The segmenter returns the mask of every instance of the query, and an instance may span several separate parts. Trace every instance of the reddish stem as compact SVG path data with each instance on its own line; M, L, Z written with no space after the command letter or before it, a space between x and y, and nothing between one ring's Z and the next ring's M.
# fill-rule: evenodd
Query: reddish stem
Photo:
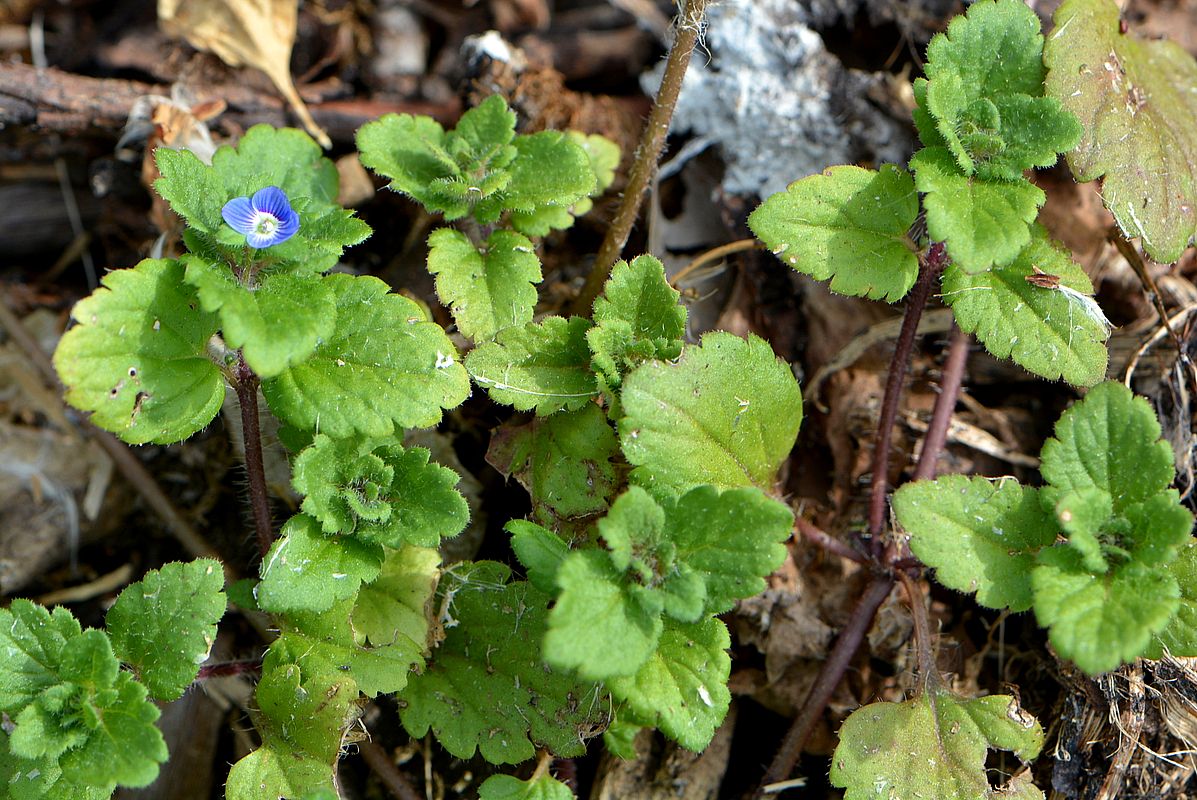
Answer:
M238 396L242 420L245 466L248 478L250 498L259 550L263 558L268 552L274 540L269 502L266 485L257 398L258 377L241 358L236 367L234 388Z
M845 543L835 538L823 531L807 520L800 517L796 521L796 525L803 538L832 554L852 561L863 565L867 561L866 557Z
M950 348L943 370L940 383L940 393L935 404L931 421L923 440L921 455L914 476L915 481L935 478L938 457L945 444L952 414L958 399L969 351L970 337L953 324Z
M213 678L247 674L255 674L260 672L262 664L260 659L245 660L210 664L200 667L196 677L196 681L201 681Z
M879 421L872 467L872 480L868 519L868 531L871 536L870 551L875 559L880 559L882 552L881 536L885 528L886 496L890 446L902 390L912 356L919 321L936 282L947 263L946 252L942 243L936 241L930 247L925 257L921 259L919 276L908 298L905 314L889 372Z
M369 767L379 778L396 800L421 800L420 796L416 791L406 776L401 772L385 749L372 741L367 740L358 743L359 751Z
M889 595L894 583L893 577L881 574L869 585L853 610L848 624L840 633L815 683L804 702L800 713L792 725L764 777L757 796L762 798L764 786L788 778L831 697L864 639L880 606Z

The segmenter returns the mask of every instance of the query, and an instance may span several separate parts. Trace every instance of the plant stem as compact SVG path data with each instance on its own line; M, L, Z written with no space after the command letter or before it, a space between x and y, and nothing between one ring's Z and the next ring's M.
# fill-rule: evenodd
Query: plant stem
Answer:
M807 520L799 517L796 520L796 525L803 538L832 554L863 565L867 561L866 557L847 544L829 535Z
M938 678L935 662L929 616L923 591L910 574L904 570L898 570L898 576L906 594L913 621L913 635L919 673L920 687L926 688L929 682Z
M274 536L264 470L257 398L259 378L240 357L235 370L235 379L233 385L238 397L242 420L245 465L249 483L249 492L259 550L263 558L270 549Z
M372 741L366 740L358 743L359 751L369 767L375 773L390 792L397 800L422 800L406 776L400 771L384 748Z
M669 282L672 287L677 288L681 281L705 265L722 259L726 256L734 253L757 249L764 249L764 245L754 238L738 240L715 247L700 254L670 278Z
M893 576L879 575L870 583L854 608L848 625L842 630L809 693L803 704L801 712L792 725L758 788L757 797L763 796L762 788L766 785L787 779L835 690L864 639L880 606L889 595L894 583Z
M901 393L911 360L919 321L935 284L946 265L946 253L943 243L935 242L930 247L925 257L920 260L919 276L908 298L904 317L889 372L878 427L872 469L872 478L867 530L871 536L870 550L874 558L880 559L882 551L881 536L885 527L886 496L889 456L893 426L896 419Z
M215 663L201 666L197 674L196 682L214 678L260 672L262 664L260 659Z
M667 56L662 82L639 143L620 205L600 247L595 263L571 309L574 314L589 316L592 305L626 244L639 213L641 202L657 171L659 158L664 147L677 100L692 53L701 31L707 0L683 0L682 8L675 22L675 38Z
M952 414L957 402L970 346L970 337L953 324L949 352L942 372L939 395L935 404L931 421L923 440L921 455L914 474L915 481L935 478L937 460L946 440Z

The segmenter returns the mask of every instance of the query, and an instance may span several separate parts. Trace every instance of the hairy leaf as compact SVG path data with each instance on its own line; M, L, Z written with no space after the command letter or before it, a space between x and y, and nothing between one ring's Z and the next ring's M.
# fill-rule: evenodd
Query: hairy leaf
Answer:
M1179 608L1167 625L1154 639L1143 654L1145 658L1156 659L1162 658L1165 648L1173 657L1197 657L1197 541L1190 538L1180 550L1178 557L1171 563L1170 570L1180 589L1180 599Z
M422 447L408 448L361 438L334 439L319 433L311 445L300 453L294 463L292 480L296 490L305 496L302 509L320 521L324 533L352 535L361 540L398 547L405 543L422 546L436 546L440 540L460 533L468 521L469 510L465 500L455 487L460 477L452 470L430 461L430 452Z
M498 230L492 233L481 250L477 250L463 233L449 228L442 228L433 232L429 239L428 271L436 277L436 291L441 302L451 308L457 325L463 334L477 341L490 340L499 330L531 322L537 298L536 284L542 280L539 260L532 244L526 237L510 231Z
M465 370L457 361L456 348L439 326L429 321L420 305L402 296L389 293L387 285L374 277L333 274L322 279L337 301L337 327L304 363L292 366L261 384L270 408L287 423L298 428L325 432L334 437L347 437L356 432L377 437L391 435L396 427L431 427L440 421L443 409L454 408L468 396L469 386Z
M1038 551L1053 544L1059 531L1050 513L1044 509L1036 489L1022 486L1013 478L996 481L960 475L946 475L936 480L907 483L894 494L893 509L902 528L909 534L911 551L935 571L939 583L965 593L976 593L977 601L985 607L1025 612L1032 604L1030 572Z
M1011 265L972 275L955 265L948 267L943 278L943 299L950 305L960 329L974 334L996 358L1010 358L1033 374L1052 380L1061 378L1075 385L1091 386L1105 376L1108 356L1104 343L1112 329L1091 294L1093 286L1081 268L1035 224L1032 239ZM1028 281L1037 271L1060 278L1057 288L1047 288Z
M497 335L495 341L480 346L467 355L466 366L475 382L484 387L496 402L511 405L522 411L535 410L537 414L546 415L562 410L577 410L587 405L599 390L590 367L590 353L586 340L586 332L591 326L590 321L577 317L549 317L540 324L530 323L520 328L508 328Z
M1136 397L1121 383L1110 381L1098 385L1060 417L1056 424L1054 437L1045 443L1042 453L1041 473L1056 493L1093 487L1111 495L1115 513L1165 491L1175 477L1172 448L1160 438L1161 430L1155 414L1143 398Z
M37 762L31 766L53 777L26 787L32 792L54 788L53 796L63 796L71 786L79 797L92 790L99 797L108 797L117 785L140 787L152 783L168 754L163 738L154 724L160 712L147 698L147 691L130 673L121 671L106 634L96 630L83 631L69 611L60 607L51 612L24 599L16 599L8 609L0 609L0 710L9 718L7 748L15 758Z
M1109 0L1067 0L1053 14L1056 26L1045 47L1044 60L1048 68L1046 91L1080 118L1084 132L1078 146L1068 154L1069 165L1080 182L1102 178L1102 199L1127 236L1139 236L1147 253L1158 262L1177 261L1197 229L1197 130L1191 122L1197 111L1197 61L1178 44L1122 32L1120 7Z
M687 749L698 752L705 748L728 712L730 697L727 683L730 672L730 658L726 651L730 644L730 636L723 621L708 617L694 624L687 624L668 619L655 650L632 676L611 678L607 684L615 698L627 704L639 719L658 728Z
M507 477L513 475L528 492L540 519L548 522L555 518L574 518L604 511L616 486L616 469L612 461L618 452L618 441L602 410L592 402L576 411L558 413L547 417L535 417L525 425L501 427L493 433L486 460Z
M1071 660L1090 675L1106 672L1143 654L1148 648L1154 636L1164 630L1179 608L1180 591L1174 576L1167 570L1130 561L1111 568L1105 575L1094 574L1085 566L1081 554L1072 548L1053 548L1039 554L1039 563L1031 574L1036 619L1049 628L1050 641L1060 656Z
M491 199L480 202L475 213L480 222L493 222L502 209L513 209L524 214L513 215L511 222L522 234L541 235L546 232L537 212L558 207L566 209L587 197L597 187L597 179L590 165L590 157L580 145L564 133L557 131L542 131L517 137L513 143L518 154L508 167L512 179L505 191Z
M306 514L297 514L287 522L261 564L261 581L254 595L260 608L271 612L326 611L339 601L355 597L361 584L372 580L378 575L384 555L383 547L378 543L347 536L328 536L321 532L319 521Z
M619 422L621 444L627 460L633 464L632 480L654 491L680 492L696 485L709 484L726 488L755 486L769 492L778 469L794 445L802 416L801 393L789 367L777 359L768 343L752 335L746 341L726 332L704 334L700 346L687 348L677 363L652 362L641 366L625 379L621 396L625 416Z
M449 221L468 214L469 204L465 197L455 199L435 190L437 182L460 176L460 168L445 149L445 132L439 123L427 116L388 114L363 126L357 132L356 141L362 164L390 180L389 188L407 195L430 211L441 211Z
M672 360L680 354L685 333L686 311L678 302L680 294L668 284L662 263L654 257L645 255L628 262L620 261L614 267L601 295L595 301L593 311L594 326L586 333L596 369L602 372L608 386L617 387L626 373L648 360Z
M569 552L569 546L556 534L537 524L524 520L511 520L504 527L512 535L511 546L517 558L526 570L529 582L539 590L550 595L556 595L558 591L556 580L557 572Z
M78 324L63 336L54 355L54 365L66 389L66 401L84 411L92 411L91 422L133 444L168 443L185 439L210 423L224 401L224 383L218 367L207 356L208 339L217 331L216 316L199 310L194 290L182 283L183 266L174 260L144 260L134 269L115 270L103 277L103 287L76 305L71 314Z
M945 242L953 263L965 272L976 273L1012 263L1031 239L1030 227L1045 199L1044 192L1023 178L1012 181L987 180L979 176L966 176L946 148L928 147L915 154L910 163L918 190L926 195L924 202L928 231L932 239Z
M917 249L907 233L918 215L918 197L910 174L897 165L887 164L879 172L852 166L837 166L790 184L785 191L772 195L750 215L748 222L754 233L783 261L796 270L819 280L831 279L830 290L837 293L895 302L907 294L918 273Z
M330 289L317 277L275 273L267 275L251 290L237 280L227 266L210 263L203 259L186 255L181 259L186 267L185 281L195 287L203 310L219 313L221 330L226 343L242 350L246 362L257 375L266 378L275 376L291 365L301 363L314 351L318 343L332 335L336 321L336 305Z
M830 777L833 786L845 789L845 800L863 800L880 797L934 797L938 800L977 800L999 796L1000 791L991 786L985 768L989 748L1012 751L1019 759L1032 760L1042 748L1044 733L1038 722L1020 707L1015 697L999 695L963 700L934 686L919 696L904 703L874 703L855 710L840 728L839 743L832 758Z
M468 571L446 576L444 580L451 592L451 612L455 621L423 674L413 677L402 695L401 719L414 737L424 736L430 728L444 747L458 758L471 758L476 750L490 763L516 763L533 757L537 746L546 747L560 757L582 755L586 738L605 722L609 701L598 686L581 683L567 673L547 668L539 658L539 643L544 633L549 597L525 582L503 583L508 571L498 565L481 564Z
M574 796L569 787L546 774L526 781L522 781L511 775L493 775L485 780L478 790L479 800L572 800Z
M1011 0L974 3L965 15L954 18L946 33L935 36L928 47L926 73L929 80L923 102L936 123L937 129L964 173L992 180L1019 180L1026 169L1053 165L1059 152L1070 150L1081 136L1080 124L1056 99L1043 97L1042 37L1038 17L1025 4Z
M167 701L178 699L195 678L199 666L207 657L215 640L217 624L225 612L224 575L220 564L212 559L198 559L187 563L170 563L157 570L150 571L139 581L125 588L106 615L106 624L115 653L120 660L133 666L153 697Z

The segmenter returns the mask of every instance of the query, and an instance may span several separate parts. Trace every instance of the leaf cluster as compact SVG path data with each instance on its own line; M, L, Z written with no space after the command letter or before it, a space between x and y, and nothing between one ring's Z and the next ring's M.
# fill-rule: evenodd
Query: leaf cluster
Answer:
M1165 645L1176 656L1197 655L1194 633L1192 515L1181 505L1176 491L1169 488L1175 476L1171 446L1160 439L1160 426L1151 408L1118 382L1102 383L1061 416L1041 455L1044 488L1026 487L1009 477L994 481L978 477L952 476L905 485L893 497L897 520L909 534L911 551L935 570L939 581L948 587L974 594L985 607L1020 611L1032 609L1058 653L1091 674L1105 672L1141 656L1158 657Z
M107 615L107 631L84 629L69 611L61 606L52 611L20 598L0 612L0 710L7 718L0 750L0 778L14 798L29 800L44 798L108 798L117 786L140 787L152 783L167 755L166 744L155 724L160 712L150 699L175 700L192 683L214 640L217 623L224 613L223 572L216 561L205 559L169 564L124 589Z
M922 253L926 245L915 231L921 218L934 248L943 247L949 265L943 275L943 297L963 330L974 334L996 357L1010 358L1037 376L1088 386L1104 377L1109 324L1092 297L1092 284L1063 248L1051 241L1035 220L1046 195L1023 175L1027 170L1049 166L1079 142L1082 128L1073 114L1044 90L1043 39L1035 13L1016 0L981 0L932 39L927 52L926 77L914 81L914 120L924 147L912 157L908 170L889 163L877 171L847 166L829 168L823 174L804 178L769 198L748 218L751 229L780 259L798 271L829 283L833 292L896 302L912 288L923 262L940 258ZM1027 281L1041 275L1053 276L1045 282Z

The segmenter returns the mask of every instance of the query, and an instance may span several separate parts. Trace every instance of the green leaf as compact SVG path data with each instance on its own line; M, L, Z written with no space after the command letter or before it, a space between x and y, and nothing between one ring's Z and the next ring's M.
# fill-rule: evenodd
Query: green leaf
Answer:
M936 35L929 45L926 69L925 108L935 120L937 129L964 173L997 180L1019 180L1026 169L1054 165L1058 153L1072 149L1081 135L1079 123L1057 100L1043 97L1044 68L1041 59L1043 43L1038 16L1022 3L1006 0L998 2L978 2L952 21L945 34Z
M953 263L966 272L975 273L1010 264L1031 240L1030 226L1045 200L1043 191L1024 179L1012 181L993 181L964 174L945 148L923 148L910 161L918 190L926 195L924 202L928 231L932 239L945 242Z
M564 229L572 226L575 219L588 213L593 207L593 198L600 196L613 183L621 158L620 146L598 134L588 135L571 129L565 133L569 140L579 145L588 157L590 169L595 179L595 185L589 192L589 196L581 199L568 208L556 205L541 206L531 211L513 210L510 215L513 226L527 235L545 236L553 229Z
M348 677L308 672L295 664L276 661L273 651L267 655L256 693L260 714L257 725L262 734L262 746L233 765L226 784L226 797L230 800L255 800L259 798L298 798L311 791L335 789L333 768L339 756L344 732L358 716L357 695L353 680Z
M455 408L470 392L466 371L457 361L456 348L439 326L429 321L420 305L402 296L388 293L387 285L374 277L333 274L322 279L336 300L337 327L332 336L319 344L313 354L302 364L291 366L275 377L263 381L262 390L273 412L292 426L309 430L317 429L339 439L357 432L375 437L390 436L397 427L431 427L440 421L443 409Z
M513 475L528 492L539 517L547 523L555 518L574 518L604 511L616 487L616 470L613 460L618 452L618 441L602 410L592 402L579 410L534 418L525 425L501 427L493 433L486 460L506 477Z
M79 323L62 337L54 356L54 366L67 389L66 400L81 410L93 412L91 422L133 444L168 443L183 440L207 425L219 410L224 398L224 383L219 369L207 356L208 341L217 329L216 316L199 310L195 292L183 283L183 265L171 260L144 260L135 268L112 271L103 278L103 286L74 307L71 315Z
M710 486L699 486L665 507L668 536L677 544L677 559L698 574L705 586L705 612L715 614L731 610L737 600L758 594L766 588L764 578L783 563L786 551L784 543L792 533L793 515L787 506L768 497L755 488L732 489L721 492Z
M727 683L730 673L730 658L726 652L730 645L730 636L724 623L714 618L705 618L697 623L687 624L668 619L656 649L632 676L611 678L607 684L615 698L627 704L639 719L658 728L685 748L697 753L706 747L728 711L731 698Z
M257 375L266 378L275 376L291 365L301 363L310 356L320 342L332 335L336 321L336 306L331 290L317 277L278 273L268 274L252 289L241 284L227 266L215 264L186 254L181 261L186 267L185 281L195 287L204 312L219 312L222 335L229 346L242 349L245 360Z
M494 222L503 208L515 210L510 220L516 230L527 235L546 235L551 227L566 227L573 222L568 209L577 202L587 198L598 184L587 151L567 135L558 131L542 131L534 134L516 137L513 143L518 154L508 167L511 178L505 191L479 203L474 215L483 223ZM559 209L565 214L552 214Z
M918 275L917 249L907 233L918 215L918 197L910 174L897 165L885 164L879 172L852 166L837 166L790 184L787 189L766 199L748 218L750 228L780 259L798 271L819 280L831 279L830 290L837 293L895 302L906 295Z
M428 271L436 277L436 291L441 302L451 308L457 325L463 334L477 341L490 340L499 330L531 323L537 298L536 285L542 278L539 259L531 242L526 237L510 231L498 230L491 234L480 252L462 232L442 227L429 236Z
M378 575L384 555L382 545L355 537L343 536L328 536L322 533L317 520L305 514L297 514L286 523L261 564L261 583L257 586L256 597L260 609L282 613L300 611L325 612L337 602L355 597L362 582L370 582Z
M599 390L590 367L590 353L585 334L591 326L590 321L577 317L548 317L540 324L530 323L520 328L509 328L500 332L494 342L484 344L467 354L466 367L476 383L484 387L496 402L513 406L520 411L535 410L537 414L546 415L562 410L577 410L587 405Z
M557 572L569 552L568 544L554 533L539 525L525 520L511 520L504 527L512 535L511 546L518 560L525 568L529 582L540 591L554 596L558 591L556 581Z
M339 179L335 164L324 156L321 147L302 131L257 124L247 131L235 147L223 146L214 153L211 166L204 165L192 152L160 148L154 153L161 176L154 188L185 220L207 249L212 248L226 256L220 260L235 261L246 248L244 236L225 225L220 210L232 198L251 196L258 190L271 185L283 189L301 222L297 234L282 244L259 251L257 257L297 273L316 274L336 265L345 247L361 242L370 234L369 226L336 204Z
M1104 574L1109 568L1099 537L1112 516L1112 500L1108 494L1098 489L1090 488L1066 492L1058 498L1054 510L1058 524L1067 536L1068 545L1080 554L1085 569L1094 574Z
M1197 130L1191 122L1197 111L1197 61L1177 43L1122 33L1120 7L1108 0L1067 0L1054 13L1056 27L1045 47L1044 60L1048 68L1046 91L1079 117L1084 131L1078 147L1067 155L1069 164L1078 181L1101 179L1103 201L1127 236L1139 236L1147 253L1157 262L1177 261L1197 229Z
M492 775L483 782L478 791L479 800L572 800L575 796L567 786L546 774L525 782L508 775Z
M591 197L597 197L608 189L613 183L621 158L620 146L613 141L599 134L586 134L572 129L565 133L570 139L584 150L588 157L591 170L596 180L596 186L591 192Z
M362 438L336 439L318 433L311 445L300 453L293 465L293 487L306 496L301 508L320 521L324 533L351 535L364 541L399 547L404 543L436 547L441 540L459 534L469 520L469 507L455 487L460 477L452 470L430 461L430 451L418 447L406 449L396 444L380 443Z
M77 797L94 790L95 796L107 797L117 785L140 787L153 782L168 754L163 738L154 724L160 712L147 698L147 690L128 673L121 671L106 634L96 630L83 631L69 611L60 607L53 612L20 598L0 612L0 708L12 721L7 744L14 756L40 761L36 768L59 774L55 781L55 797L63 794L62 787L78 785Z
M1023 486L1011 477L994 482L980 477L946 475L936 480L908 483L895 493L892 506L901 526L909 534L911 551L935 571L937 580L945 586L967 593L976 593L977 602L986 607L1025 612L1032 604L1030 572L1038 551L1053 544L1059 531L1050 514L1043 508L1036 489Z
M357 132L356 141L362 164L390 180L389 188L407 195L432 212L441 211L449 221L468 214L469 204L465 198L454 200L433 189L437 181L460 177L460 168L445 149L445 132L439 123L427 116L388 114L363 126Z
M1080 553L1071 548L1051 548L1040 553L1038 564L1031 574L1036 618L1040 624L1048 627L1050 641L1059 655L1072 661L1090 675L1109 671L1142 655L1148 650L1154 636L1164 630L1179 608L1180 591L1175 577L1167 570L1130 561L1113 568L1104 575L1095 575L1086 568Z
M1197 657L1197 541L1190 538L1180 551L1179 555L1170 565L1170 570L1180 589L1180 601L1179 608L1167 625L1153 640L1143 655L1152 659L1162 658L1165 650L1175 657Z
M224 615L227 601L223 592L224 574L219 562L212 559L198 559L187 563L170 563L157 570L149 571L140 581L125 588L106 615L106 625L115 653L120 660L133 666L153 697L166 701L178 699L195 678L200 664L207 658L216 635L217 624Z
M951 306L958 325L966 332L974 333L994 357L1011 359L1032 373L1051 380L1062 378L1075 385L1090 386L1105 376L1108 356L1104 343L1110 332L1110 325L1091 296L1092 286L1087 276L1062 247L1048 239L1044 230L1035 224L1031 242L1010 265L973 275L952 264L943 276L943 299ZM1036 270L1060 278L1058 288L1048 288L1028 282L1028 276L1036 276Z
M1121 383L1110 381L1094 387L1085 397L1062 415L1055 425L1055 436L1043 446L1041 473L1056 493L1095 487L1112 496L1114 512L1120 513L1132 505L1143 502L1165 491L1175 477L1172 448L1160 438L1161 430L1155 414L1144 398L1136 397Z
M593 313L594 326L586 334L596 368L602 372L608 386L617 387L624 375L645 361L654 360L668 361L678 357L682 349L686 322L686 309L678 303L680 294L668 284L662 262L651 256L643 255L629 262L621 261L615 265L601 295L594 302Z
M375 647L391 646L401 642L404 648L420 654L424 653L429 639L429 618L426 608L431 601L436 587L441 557L437 549L409 546L388 550L378 577L362 587L353 610L352 623L355 631Z
M426 670L412 679L400 696L402 724L417 739L431 729L444 747L457 758L471 758L476 750L490 763L516 763L533 757L537 746L546 747L561 758L585 753L585 739L604 725L610 704L597 685L580 683L567 673L548 668L539 658L539 642L544 635L549 597L526 582L503 583L507 570L495 564L483 564L444 577L442 591L448 590L454 622Z
M618 422L623 452L633 466L632 480L654 491L679 492L703 483L725 488L753 486L770 491L777 471L794 445L802 416L801 393L788 365L777 359L768 343L752 335L746 341L728 333L717 332L704 335L700 346L687 348L676 363L652 362L639 367L625 379L621 396L625 416Z
M987 751L991 748L1011 751L1022 760L1034 759L1042 747L1044 735L1040 724L1020 707L1016 698L999 694L965 701L936 687L905 703L875 703L856 709L840 728L839 743L832 758L830 777L833 786L845 789L844 800L863 800L880 797L911 798L923 796L944 800L974 800L1002 796L1002 791L991 786L986 772Z
M510 150L510 143L515 136L516 116L508 107L502 95L494 94L484 99L481 103L462 114L452 134L448 149L462 158L469 158L479 165L488 165L493 161L498 161L497 166L506 166L516 154Z
M545 660L558 668L574 670L585 679L604 680L616 676L633 674L653 653L663 628L661 615L666 601L661 593L629 582L608 553L596 549L571 552L557 570L557 583L562 591L548 619L549 630L544 639Z

